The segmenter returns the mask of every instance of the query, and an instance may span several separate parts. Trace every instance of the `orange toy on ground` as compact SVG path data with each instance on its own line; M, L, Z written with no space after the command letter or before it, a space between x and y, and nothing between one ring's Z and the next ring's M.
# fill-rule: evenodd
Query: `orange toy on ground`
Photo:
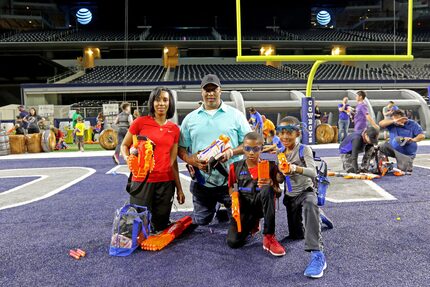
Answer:
M145 240L141 243L141 247L143 250L154 251L158 251L162 249L172 242L176 238L186 230L192 223L192 218L189 216L185 216L177 221L173 224L167 228L161 233L157 235L151 235Z

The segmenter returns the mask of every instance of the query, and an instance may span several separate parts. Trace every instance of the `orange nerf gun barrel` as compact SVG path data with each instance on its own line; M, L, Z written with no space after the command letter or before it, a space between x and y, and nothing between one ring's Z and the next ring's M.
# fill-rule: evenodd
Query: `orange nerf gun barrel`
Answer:
M258 164L258 179L269 179L270 177L269 165L269 161L265 160L261 160Z
M172 242L176 238L182 234L192 223L192 218L189 216L185 216L177 221L173 224L167 228L161 233L157 235L151 235L145 240L141 243L141 247L143 250L154 251L158 251L162 249Z
M279 152L277 156L278 160L278 165L279 169L282 173L287 174L290 172L290 164L288 162L285 154L281 152L280 154Z
M232 211L232 215L234 219L235 219L237 224L237 228L238 232L240 232L242 231L241 224L240 213L239 194L237 187L237 184L234 184L234 191L231 195L232 199L232 208L231 206Z

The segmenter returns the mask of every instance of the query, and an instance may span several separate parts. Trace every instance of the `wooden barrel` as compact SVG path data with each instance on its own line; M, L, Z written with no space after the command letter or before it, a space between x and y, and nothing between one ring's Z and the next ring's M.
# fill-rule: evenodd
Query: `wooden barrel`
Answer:
M333 140L335 132L334 131L332 127L328 124L322 124L316 127L316 139L318 144L322 144L331 143Z
M0 156L10 155L10 149L9 138L6 132L4 131L0 131Z
M26 152L26 145L25 136L23 135L9 135L9 142L11 154L22 154Z
M338 131L339 133L338 128L337 126L332 126L332 128L334 132L334 136L332 142L333 143L338 143Z
M56 139L55 134L53 131L49 130L44 130L41 137L41 145L44 152L50 152L54 150L55 150L56 144Z
M35 133L33 134L29 134L25 136L25 140L28 154L29 153L39 153L43 151L41 143L42 134L40 133Z
M115 130L111 129L106 129L102 131L99 138L99 143L104 149L109 150L114 150L116 147L118 143L118 138L117 133Z

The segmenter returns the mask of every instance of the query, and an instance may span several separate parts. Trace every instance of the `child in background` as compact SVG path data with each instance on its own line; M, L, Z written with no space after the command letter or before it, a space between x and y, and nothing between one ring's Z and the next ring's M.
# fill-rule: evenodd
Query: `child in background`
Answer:
M277 175L278 182L286 181L286 188L283 203L286 206L289 232L289 238L294 239L305 239L305 251L311 252L311 260L304 273L305 276L313 278L321 278L327 266L323 250L323 245L321 233L320 211L317 202L317 196L312 179L316 177L316 169L312 149L304 145L303 160L300 156L299 150L301 144L298 140L301 134L300 123L297 118L289 116L281 120L280 124L277 128L281 141L285 148L285 153L289 167L284 175L282 172Z
M270 153L275 154L279 151L283 152L285 148L282 144L279 137L276 135L274 130L270 130L266 139L266 142L263 148L263 152L267 152Z
M74 132L76 133L76 141L78 146L78 150L79 150L82 152L84 152L84 137L85 125L83 121L82 117L79 116L77 119L77 124L76 124Z
M285 249L277 240L275 236L275 193L280 192L279 186L276 179L277 173L277 168L275 164L269 164L269 178L263 179L258 179L258 168L259 158L262 151L263 138L262 135L256 132L251 132L244 136L243 150L246 158L231 164L228 181L230 196L234 191L234 185L237 184L239 195L240 221L241 221L242 231L238 232L237 221L232 218L228 232L227 239L227 244L232 248L238 248L244 245L248 236L258 229L260 218L264 217L263 240L263 248L275 256L281 256L285 255Z
M65 142L64 139L65 135L64 134L60 129L53 127L51 127L50 131L54 132L56 139L56 145L55 149L57 150L66 149L68 148L68 146Z

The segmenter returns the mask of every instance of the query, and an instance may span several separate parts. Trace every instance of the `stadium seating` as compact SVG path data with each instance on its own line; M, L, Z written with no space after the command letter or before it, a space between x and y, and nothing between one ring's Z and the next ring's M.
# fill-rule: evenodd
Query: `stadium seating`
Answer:
M149 40L156 41L165 40L169 41L178 40L182 41L189 40L216 40L212 33L210 29L150 29L149 34L145 40Z
M280 41L284 40L305 41L343 41L402 42L406 41L406 33L400 32L395 35L389 32L379 32L356 30L313 29L302 30L262 29L242 30L242 39L255 41L266 40ZM3 31L0 36L0 42L44 42L48 41L52 42L81 41L124 41L124 31L90 31L70 29L61 30L42 30L17 32L9 31ZM208 40L236 40L236 31L229 29L194 28L182 29L162 29L153 28L138 32L129 32L128 40L133 41L174 41L197 40L203 41ZM421 32L414 32L413 40L419 42L430 42L430 32Z
M90 71L87 71L85 75L71 82L72 83L119 83L124 82L125 67L121 66L99 66ZM130 83L151 82L161 81L165 69L161 66L153 65L131 65L127 67L127 74L128 74L126 82Z
M221 81L259 81L282 80L286 80L299 79L286 71L278 69L273 67L260 64L218 64L216 65L180 65L175 71L174 79L177 81L200 81L203 77L205 75L209 73L217 74Z

